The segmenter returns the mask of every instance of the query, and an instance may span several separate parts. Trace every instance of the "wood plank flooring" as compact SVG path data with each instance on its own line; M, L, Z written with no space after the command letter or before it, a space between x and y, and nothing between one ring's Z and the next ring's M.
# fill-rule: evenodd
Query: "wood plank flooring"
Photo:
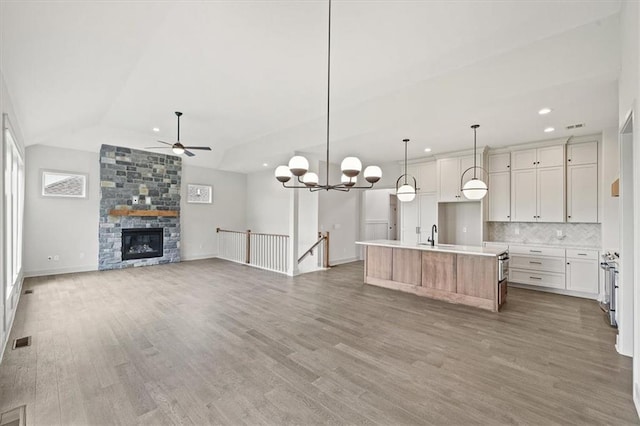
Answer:
M33 295L22 295L11 338L33 335L32 346L6 352L0 370L0 413L26 403L28 425L149 424L307 425L312 424L538 424L639 424L631 398L631 360L614 352L615 335L594 301L510 288L508 302L500 314L431 300L363 284L363 263L354 263L292 278L215 259L123 270L74 274L28 279L23 288L35 290Z

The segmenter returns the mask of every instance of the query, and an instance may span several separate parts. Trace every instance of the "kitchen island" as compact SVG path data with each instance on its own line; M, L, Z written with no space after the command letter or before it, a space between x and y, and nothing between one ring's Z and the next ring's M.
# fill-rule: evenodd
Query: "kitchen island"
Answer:
M507 284L506 279L499 283L498 277L499 257L508 250L504 248L474 246L405 244L394 240L374 240L355 243L365 247L364 283L412 293L417 295L459 304L472 306L497 312L506 300Z

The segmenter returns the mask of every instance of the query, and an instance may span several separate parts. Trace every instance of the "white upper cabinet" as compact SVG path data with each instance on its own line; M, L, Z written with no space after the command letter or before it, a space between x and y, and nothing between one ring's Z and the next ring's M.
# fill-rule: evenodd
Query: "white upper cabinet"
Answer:
M511 183L510 172L506 171L507 172L499 172L489 173L488 192L488 221L510 221L510 197L511 193L510 188Z
M417 184L417 193L435 193L437 190L437 183L436 162L434 161L423 163L417 163L408 165L408 173L416 178Z
M488 156L488 173L501 172L507 172L510 170L510 166L511 156L509 152L506 153L492 154Z
M549 167L537 169L537 222L564 222L565 213L564 208L564 169L561 165L560 167Z
M596 164L598 161L598 144L596 140L591 142L573 144L567 145L567 165Z
M511 165L513 170L518 170L534 168L564 166L564 145L555 145L546 147L514 151L511 154Z
M439 202L447 202L468 201L460 191L462 185L473 178L473 170L469 170L465 175L463 181L461 181L462 174L470 167L474 166L473 155L456 157L441 159L437 160L437 189ZM476 176L480 179L486 179L481 170L476 170ZM477 155L477 166L482 166L482 155Z
M525 169L523 170L513 170L511 173L511 217L512 221L523 222L533 222L537 221L537 198L536 169Z

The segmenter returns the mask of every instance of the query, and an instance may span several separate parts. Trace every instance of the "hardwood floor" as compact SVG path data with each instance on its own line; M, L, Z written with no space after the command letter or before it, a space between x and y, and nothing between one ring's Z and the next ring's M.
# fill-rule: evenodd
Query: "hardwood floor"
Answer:
M34 294L22 295L11 337L34 336L30 347L6 351L0 370L0 413L26 403L28 425L143 424L516 424L638 424L631 396L631 360L614 352L615 335L594 301L510 288L508 302L500 314L436 301L363 284L361 262L291 278L219 260L206 260L159 266L28 279L23 288L34 289Z

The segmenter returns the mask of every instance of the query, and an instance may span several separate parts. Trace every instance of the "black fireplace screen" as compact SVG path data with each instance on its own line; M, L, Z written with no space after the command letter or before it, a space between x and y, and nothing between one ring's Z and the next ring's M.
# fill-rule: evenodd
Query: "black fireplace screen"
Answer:
M136 228L134 229L122 229L122 260L140 259L144 258L163 257L163 228Z

